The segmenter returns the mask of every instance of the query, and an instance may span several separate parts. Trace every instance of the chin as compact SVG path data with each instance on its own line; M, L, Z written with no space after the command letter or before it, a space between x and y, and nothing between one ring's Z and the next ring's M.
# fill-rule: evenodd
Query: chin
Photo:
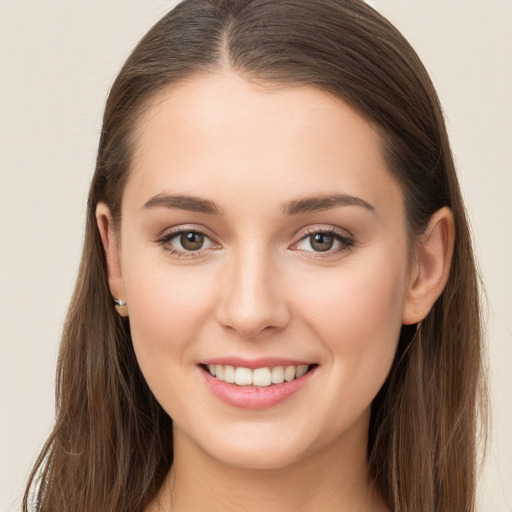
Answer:
M191 429L187 434L177 426L174 433L175 448L181 447L189 455L196 452L199 457L206 455L210 459L227 466L238 468L259 470L281 469L307 456L312 450L316 444L315 436L301 429L289 429L280 424L272 424L272 422L260 422L240 423L236 422L223 428L210 428L206 428L196 425L201 430Z
M283 446L277 447L275 441L265 443L240 445L231 443L223 449L216 449L210 455L219 462L225 465L237 468L251 470L278 470L294 463L301 459L301 448L290 446Z
M328 426L322 429L310 418L301 425L300 418L295 418L294 428L290 428L290 422L270 421L233 422L216 428L210 422L210 428L198 430L190 433L186 442L190 442L204 454L214 461L230 467L252 470L278 470L297 463L310 462L317 457L323 458L327 452L338 451L335 447L341 441L341 445L353 445L355 440L358 444L362 437L358 436L357 442L350 434L346 438Z

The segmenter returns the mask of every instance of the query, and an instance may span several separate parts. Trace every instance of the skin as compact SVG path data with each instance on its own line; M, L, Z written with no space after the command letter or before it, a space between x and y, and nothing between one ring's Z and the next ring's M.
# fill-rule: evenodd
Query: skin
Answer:
M385 510L368 481L366 452L370 405L390 370L402 324L419 322L427 313L446 283L453 244L453 222L449 209L438 210L410 258L402 191L386 167L377 131L344 102L312 87L253 84L227 70L189 80L166 90L152 104L136 128L135 158L123 197L121 227L116 236L107 205L98 205L97 218L107 257L112 295L128 302L119 314L129 315L135 353L150 388L174 422L175 463L163 488L149 510L258 510L358 511ZM258 357L286 357L318 364L314 374L300 391L275 407L257 411L240 409L218 400L204 383L198 362L223 356ZM359 204L338 204L319 210L290 215L282 210L293 201L335 194L360 199ZM221 215L165 206L153 198L176 193L214 202ZM208 235L200 250L186 252L175 233L182 228ZM329 251L319 252L311 244L311 234L333 231L342 238Z

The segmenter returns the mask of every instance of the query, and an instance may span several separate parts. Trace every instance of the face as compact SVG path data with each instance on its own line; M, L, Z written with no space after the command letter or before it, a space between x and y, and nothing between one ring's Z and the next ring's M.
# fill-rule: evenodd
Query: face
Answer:
M212 458L238 467L280 467L335 446L348 448L359 439L366 443L370 404L389 373L399 335L410 276L402 192L383 162L378 133L350 107L326 93L307 86L274 86L250 83L231 73L221 73L187 81L166 91L154 102L137 127L134 161L123 198L118 271L111 270L112 292L127 301L134 348L143 373L154 395L174 421L176 443L187 442Z

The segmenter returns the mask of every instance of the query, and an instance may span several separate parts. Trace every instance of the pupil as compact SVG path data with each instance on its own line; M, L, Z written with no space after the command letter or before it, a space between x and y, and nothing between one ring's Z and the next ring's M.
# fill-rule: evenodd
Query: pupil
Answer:
M310 243L312 247L315 251L324 252L332 248L334 240L333 235L323 234L315 234L312 238Z
M180 242L183 248L190 251L199 250L202 246L204 242L204 236L199 233L192 232L188 232L181 235Z

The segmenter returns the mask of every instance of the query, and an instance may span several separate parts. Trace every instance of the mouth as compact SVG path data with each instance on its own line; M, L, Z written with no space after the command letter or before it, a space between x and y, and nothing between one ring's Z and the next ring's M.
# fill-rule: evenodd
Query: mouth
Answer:
M198 365L206 385L215 396L223 402L239 409L252 410L257 411L271 408L285 401L290 397L297 394L304 388L311 386L307 384L313 379L319 364L307 364L302 361L279 360L251 361L238 360L230 358L229 360L220 360L204 362Z
M316 364L283 365L258 367L253 369L241 366L226 365L220 364L201 364L201 368L217 380L243 387L254 387L263 388L270 387L299 379L314 368Z

